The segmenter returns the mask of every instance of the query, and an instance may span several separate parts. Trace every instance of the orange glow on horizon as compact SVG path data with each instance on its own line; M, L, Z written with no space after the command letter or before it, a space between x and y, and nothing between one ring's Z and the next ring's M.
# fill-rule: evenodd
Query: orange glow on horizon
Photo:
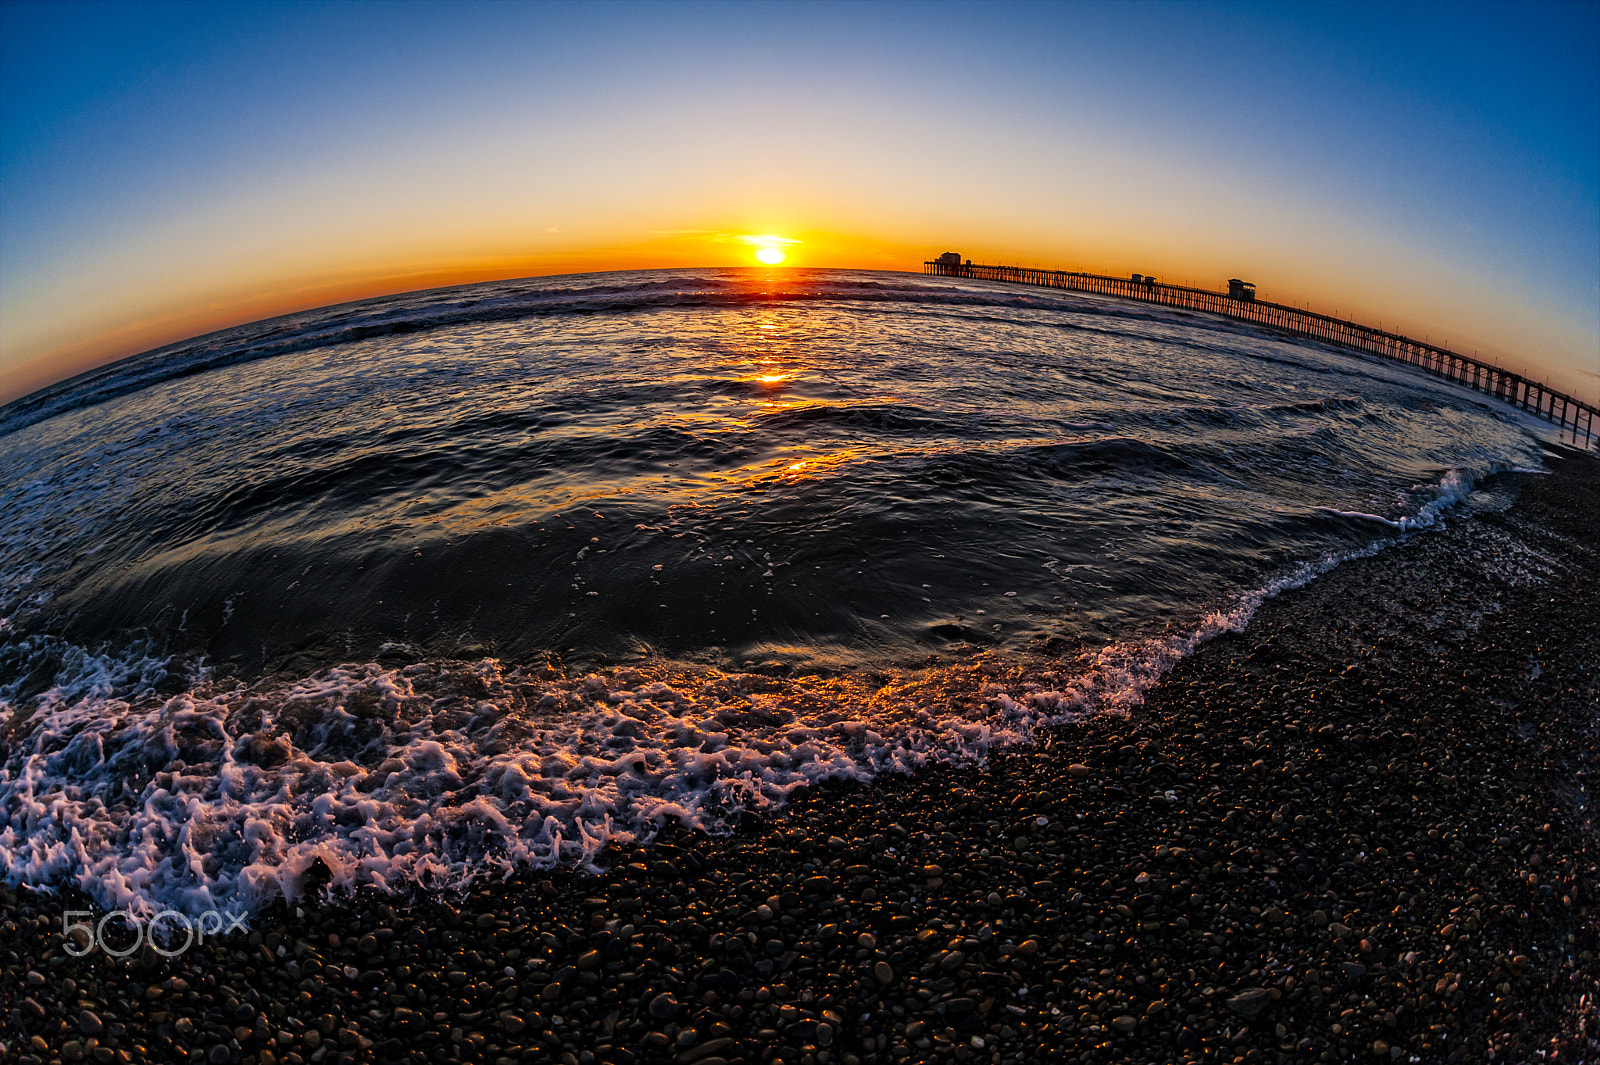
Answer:
M0 404L117 360L222 329L335 304L387 295L487 281L610 271L682 268L753 268L751 255L765 268L767 249L778 252L786 266L920 272L923 261L954 247L972 260L1126 276L1128 270L1153 270L1167 282L1222 289L1228 276L1253 277L1266 300L1311 307L1406 334L1450 340L1456 349L1483 357L1581 394L1585 385L1531 354L1541 346L1524 339L1513 345L1480 322L1461 298L1396 300L1387 279L1341 283L1331 265L1323 273L1297 260L1280 261L1267 257L1241 264L1210 249L1191 253L1130 232L1113 241L1104 234L1079 234L1072 240L965 229L931 236L895 226L880 234L864 223L855 232L806 228L791 218L757 219L743 227L655 230L585 246L578 242L540 252L506 247L478 254L443 247L398 261L374 257L330 262L307 248L304 260L280 262L273 276L214 276L210 285L183 298L177 286L128 291L120 306L101 305L97 316L78 315L54 335L20 330L15 312L5 336ZM1438 322L1454 322L1448 333Z
M130 291L124 307L103 307L97 317L75 316L52 336L7 331L0 339L0 404L22 397L51 384L144 352L235 326L362 299L489 281L629 270L751 266L748 248L779 247L790 265L817 265L831 268L919 271L926 254L920 244L831 232L805 232L804 239L773 235L745 235L731 229L696 228L653 232L635 239L538 253L436 254L404 262L290 263L279 269L274 277L213 278L211 285L182 300L169 292ZM804 244L809 250L804 264L794 264L794 249Z

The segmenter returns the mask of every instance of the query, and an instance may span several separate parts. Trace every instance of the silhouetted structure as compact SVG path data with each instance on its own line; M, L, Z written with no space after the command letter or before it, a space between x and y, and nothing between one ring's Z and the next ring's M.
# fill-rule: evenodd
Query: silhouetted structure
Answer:
M1228 283L1229 289L1229 297L1233 299L1254 302L1256 290L1254 284L1237 279L1230 279Z
M1140 300L1246 320L1295 336L1320 340L1412 366L1493 396L1571 431L1575 444L1581 434L1584 447L1600 442L1595 419L1600 410L1569 395L1490 364L1430 344L1336 318L1254 299L1254 285L1230 279L1228 293L1158 283L1150 276L1135 274L1130 278L1014 267L965 264L943 257L925 263L925 273L1046 286ZM1249 295L1235 294L1234 285Z

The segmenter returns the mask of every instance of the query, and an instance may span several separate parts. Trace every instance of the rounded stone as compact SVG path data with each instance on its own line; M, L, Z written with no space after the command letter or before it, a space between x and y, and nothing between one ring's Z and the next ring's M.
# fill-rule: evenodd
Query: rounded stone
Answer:
M1263 1012L1272 1002L1271 992L1264 988L1246 988L1226 1000L1227 1007L1244 1018L1251 1018Z
M649 1005L649 1013L655 1019L665 1021L677 1016L679 1004L676 998L670 993L661 993L652 998Z

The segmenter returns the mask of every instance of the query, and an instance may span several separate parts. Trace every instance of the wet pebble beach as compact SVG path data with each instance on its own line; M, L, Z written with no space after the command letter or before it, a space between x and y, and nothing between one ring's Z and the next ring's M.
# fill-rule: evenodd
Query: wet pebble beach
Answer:
M1130 717L1103 717L972 765L803 790L778 817L748 819L728 838L669 831L649 847L605 851L605 873L527 873L458 894L311 893L252 916L249 933L222 930L168 959L146 945L123 958L70 955L62 913L92 908L70 892L0 889L0 1061L242 1063L505 1062L844 1065L913 1062L1508 1062L1597 1060L1597 851L1592 809L1600 667L1600 462L1571 452L1551 457L1549 475L1500 474L1489 488L1517 498L1508 510L1461 508L1443 524L1265 603L1245 632L1215 639L1180 664ZM972 691L1009 679L1000 658L970 663Z

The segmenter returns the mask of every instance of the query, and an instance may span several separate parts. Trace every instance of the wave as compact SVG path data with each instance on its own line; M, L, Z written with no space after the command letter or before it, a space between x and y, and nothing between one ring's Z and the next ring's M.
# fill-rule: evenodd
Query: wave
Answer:
M327 353L215 376L216 389L173 386L0 441L0 559L0 876L39 887L74 881L106 906L206 911L294 896L319 858L344 886L456 885L518 867L589 864L610 840L647 840L669 819L715 833L821 779L866 779L939 761L970 762L1090 715L1127 713L1174 663L1216 633L1243 626L1262 599L1435 520L1473 481L1434 471L1532 459L1525 438L1471 412L1411 408L1404 388L1351 396L1319 377L1249 367L1235 348L1278 350L1276 340L1202 337L1175 315L1127 313L1113 301L884 273L681 271L494 283L363 301L228 330L110 367L0 410L0 430L218 365L325 347ZM1101 651L1061 663L1037 655L1058 634ZM529 667L549 651L570 663L647 662L647 666ZM479 324L559 314L565 321L509 329ZM697 313L628 321L615 316L677 306ZM809 303L808 313L742 314L783 301ZM420 340L337 345L435 329ZM164 653L211 656L212 673Z
M870 281L835 277L825 272L794 271L780 283L745 277L737 269L717 272L676 271L666 277L607 283L604 275L528 279L512 282L492 282L376 298L277 317L193 338L136 355L63 381L0 407L0 437L55 416L116 399L171 380L244 363L360 341L455 327L547 317L629 313L672 308L734 308L775 304L841 301L1008 308L1095 309L1095 302L1037 294L950 287L926 283L917 275L904 275L905 281Z
M628 313L677 308L735 308L783 303L824 303L828 302L918 304L934 308L1061 311L1111 320L1211 326L1211 320L1064 290L1025 290L907 274L866 278L827 271L792 270L777 280L761 273L732 270L575 275L482 283L372 298L259 321L170 344L95 369L0 406L0 436L64 413L103 403L172 380L240 364L339 345L448 328L549 317ZM1076 330L1105 331L1084 323L1041 320L1029 323ZM1204 347L1176 333L1163 341L1181 347ZM1107 336L1147 339L1142 334L1113 330ZM1218 323L1220 332L1237 333L1237 323ZM998 324L1016 326L1016 318L995 318Z
M977 685L970 708L937 705L952 676L905 678L891 699L876 698L852 680L630 670L552 679L490 661L428 663L396 671L363 664L336 668L276 690L201 685L170 698L47 695L25 721L8 728L10 753L0 777L0 860L11 883L74 882L104 906L144 912L256 906L277 895L295 898L300 875L320 858L341 886L454 885L519 866L590 864L607 843L648 839L667 818L713 832L727 829L739 810L778 807L794 789L829 778L864 779L941 760L970 760L1031 737L1037 728L1093 712L1124 710L1203 634L1185 642L1103 650L1087 670L1063 685Z
M1110 644L1063 666L1032 669L983 658L950 667L900 673L883 685L881 673L777 678L665 663L565 677L546 667L506 667L496 660L425 662L393 670L369 663L340 666L290 683L248 685L207 679L167 697L151 690L161 665L143 648L120 662L86 655L64 668L55 685L23 707L0 701L0 867L11 884L74 883L104 907L141 913L258 907L274 897L297 898L305 872L320 859L339 888L452 887L519 868L591 867L605 845L649 841L668 820L717 834L732 829L742 811L775 810L797 789L828 779L865 780L938 762L969 763L1093 715L1130 713L1173 666L1218 634L1242 630L1262 603L1353 558L1371 556L1396 540L1389 538L1303 564L1211 613L1185 634ZM1427 527L1471 489L1473 477L1453 470L1415 519L1393 525L1401 533Z

